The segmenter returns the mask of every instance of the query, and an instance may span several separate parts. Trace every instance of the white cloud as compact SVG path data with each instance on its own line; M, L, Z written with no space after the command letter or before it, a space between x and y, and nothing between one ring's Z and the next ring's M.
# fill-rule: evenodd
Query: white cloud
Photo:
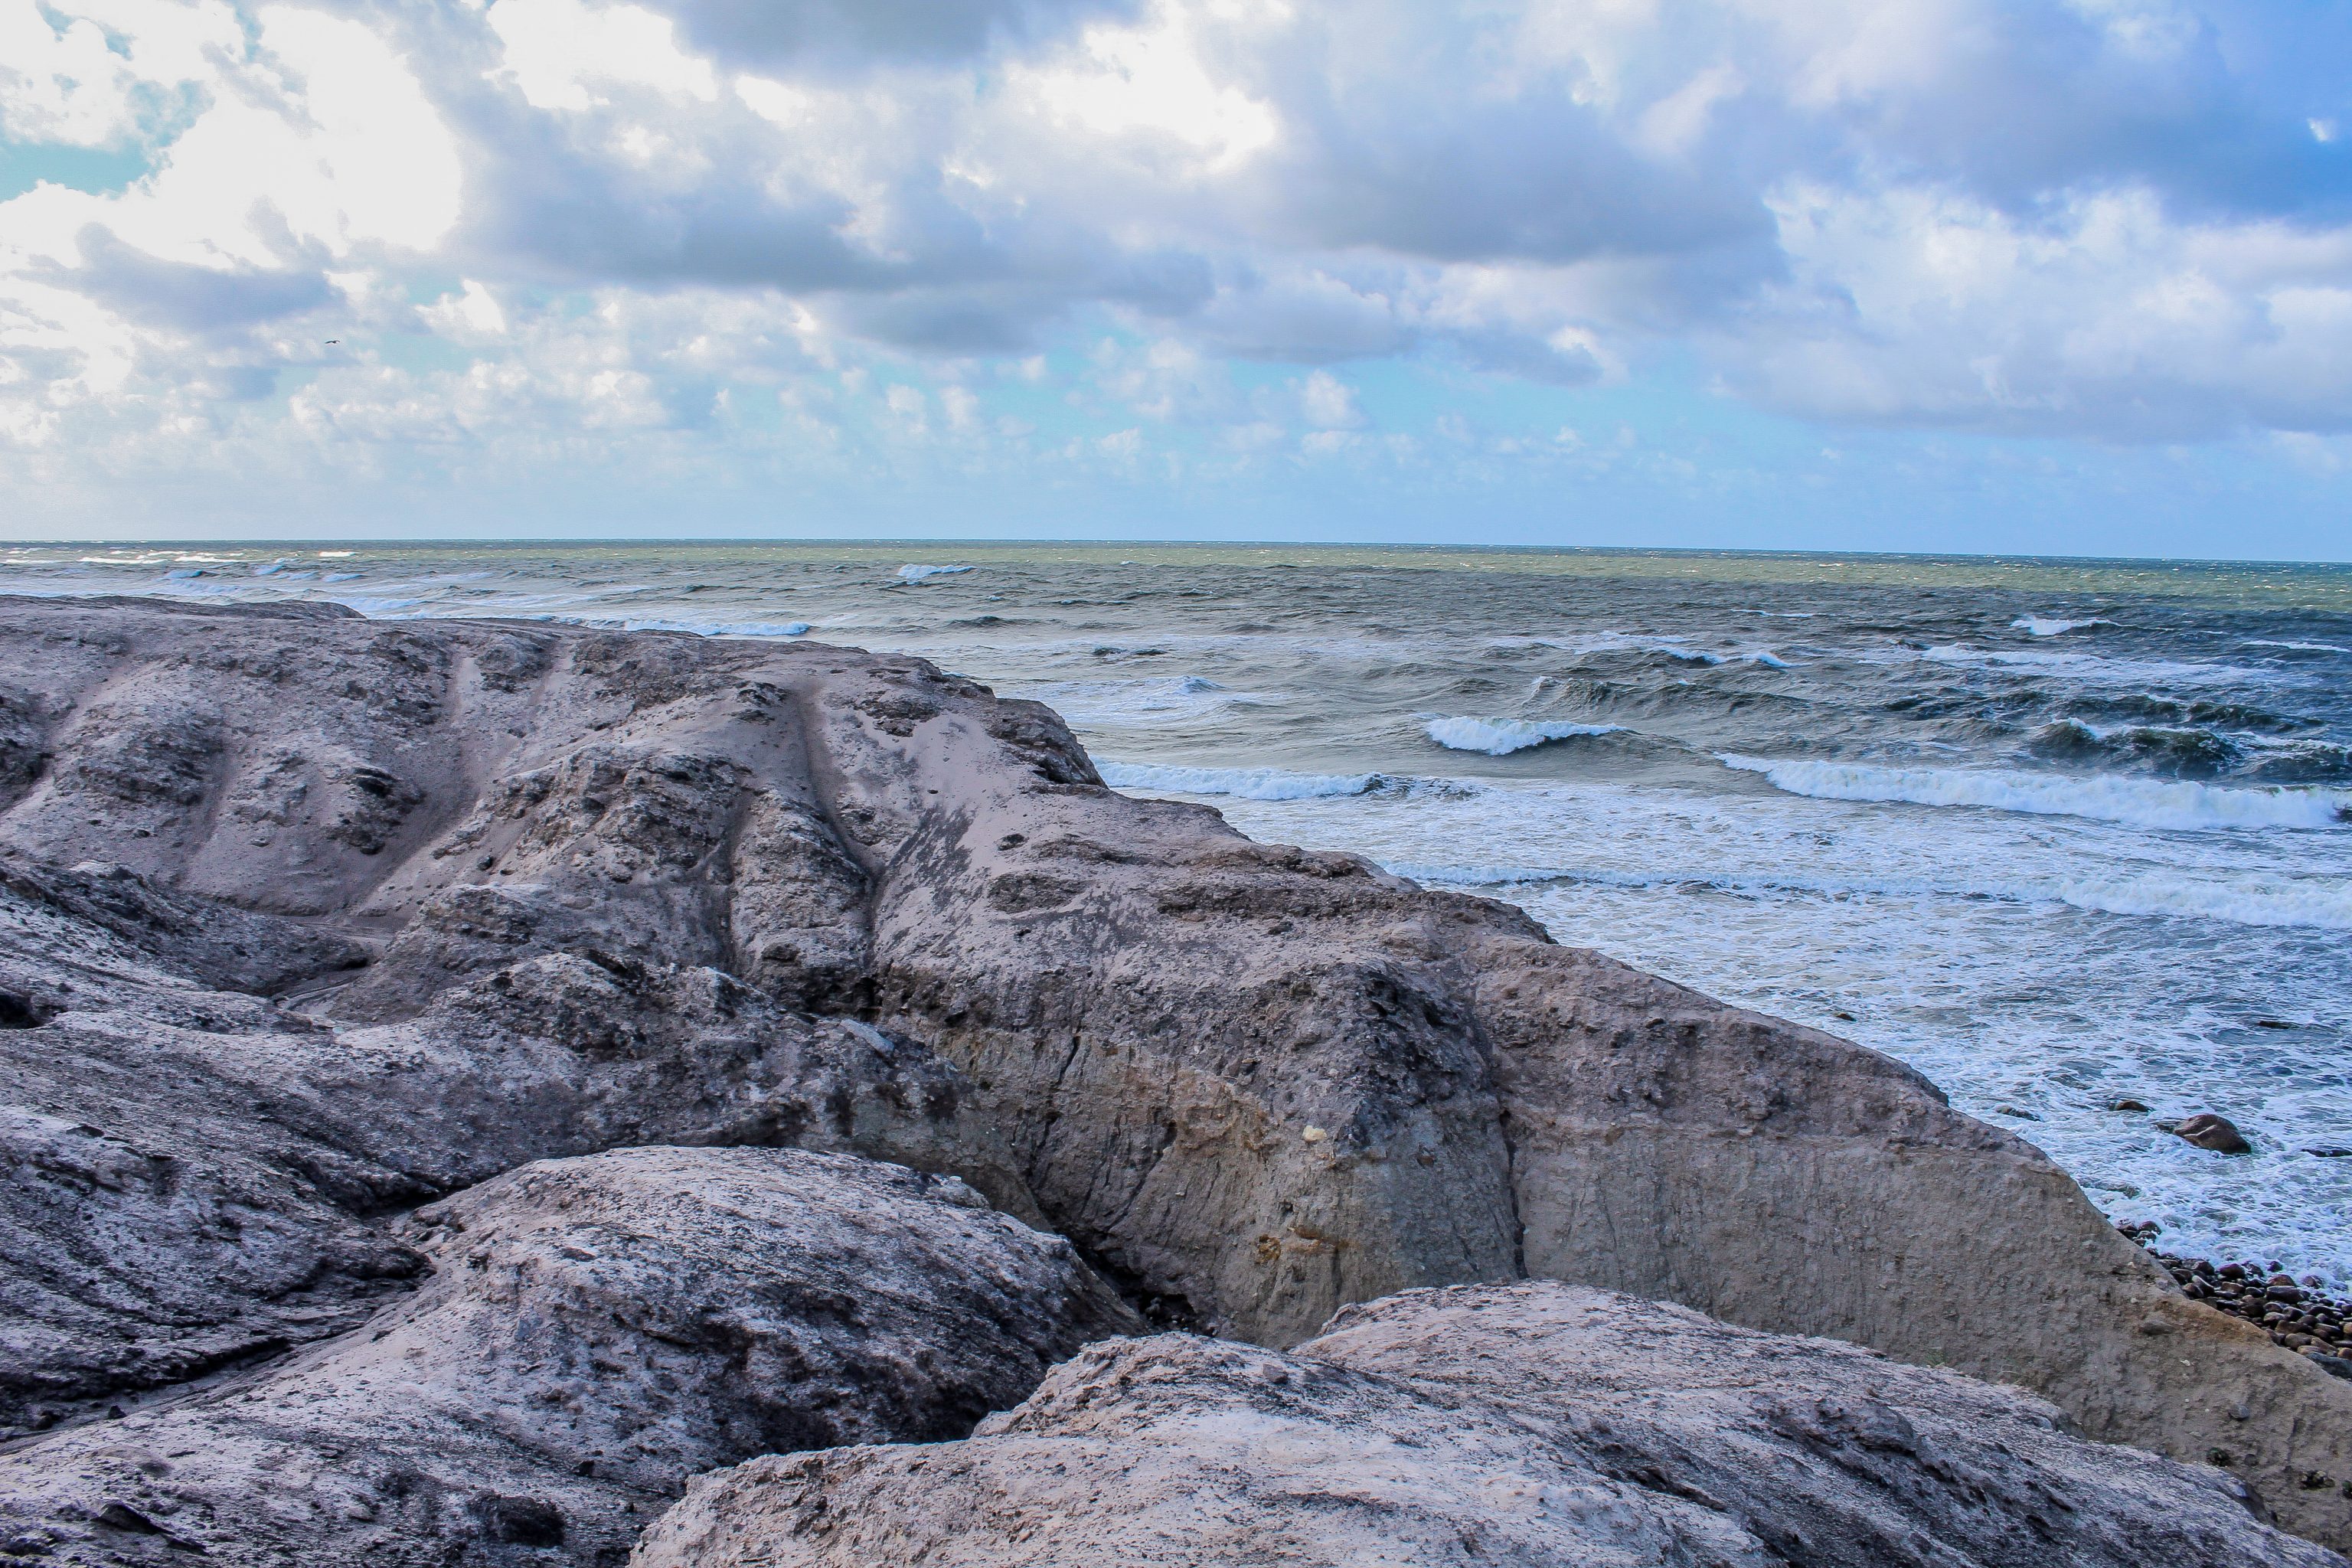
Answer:
M1832 421L2147 439L2352 428L2352 250L2333 101L2214 47L2196 8L2172 0L1506 0L1474 7L1181 0L987 0L987 4L544 0L366 11L205 0L0 0L0 135L136 153L151 171L110 195L47 185L0 204L0 440L119 469L131 453L200 453L229 429L298 463L331 445L546 457L590 427L648 443L807 441L849 462L866 441L950 430L932 449L972 458L1009 430L1097 463L1194 439L1238 462L1277 453L1377 454L1354 392L1355 361L1402 359L1430 377L1604 387L1670 355L1758 405ZM1443 421L1417 453L1557 450L1558 408L1518 437ZM396 369L387 342L437 337L430 371ZM781 435L743 418L751 406L793 411Z
M1325 432L1352 428L1365 422L1357 404L1354 389L1325 371L1318 371L1307 376L1299 387L1300 410L1308 424Z
M718 79L709 63L679 48L671 19L633 5L590 5L582 0L496 0L488 12L488 21L503 46L501 69L532 108L579 112L607 103L614 90L635 89L710 101L718 96Z

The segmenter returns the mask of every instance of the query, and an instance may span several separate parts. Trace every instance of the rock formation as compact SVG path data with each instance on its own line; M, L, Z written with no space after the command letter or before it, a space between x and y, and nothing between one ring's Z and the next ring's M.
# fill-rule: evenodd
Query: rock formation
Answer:
M1255 845L1206 808L1114 795L1055 717L920 663L822 647L483 622L373 623L330 607L204 608L87 600L0 604L0 847L25 857L28 926L70 921L94 968L15 980L27 1028L0 1035L12 1081L6 1178L40 1197L0 1211L0 1261L37 1259L27 1309L0 1300L40 1368L12 1397L29 1415L179 1378L345 1326L416 1273L389 1222L403 1209L528 1160L642 1142L819 1143L961 1174L1008 1208L1039 1214L1162 1322L1279 1347L1307 1337L1339 1306L1421 1286L1536 1275L1668 1299L1757 1329L1829 1335L2040 1391L2093 1435L2232 1468L2292 1529L2352 1542L2352 1386L2183 1295L2031 1146L1959 1114L1918 1074L1833 1037L1742 1012L1549 939L1510 907L1417 889L1354 857ZM75 1251L78 1233L130 1239Z
M1031 1399L955 1444L856 1447L761 1459L698 1480L638 1545L634 1568L856 1568L914 1562L959 1568L1108 1563L1206 1568L1286 1564L1581 1568L1599 1563L1706 1568L2135 1568L2156 1563L2322 1567L2342 1559L2258 1522L2242 1504L2242 1485L2214 1471L2072 1436L2056 1407L2016 1391L1891 1362L1848 1345L1731 1329L1683 1309L1544 1282L1414 1292L1341 1313L1328 1331L1286 1354L1181 1334L1104 1343L1055 1370Z
M541 953L445 990L415 1019L348 1030L209 983L267 985L309 966L352 964L355 950L293 924L155 889L130 870L85 865L65 872L17 867L0 880L0 995L38 1026L0 1038L0 1436L29 1430L349 1328L419 1276L425 1259L381 1222L401 1211L543 1157L643 1143L775 1143L851 1151L967 1177L1016 1215L1037 1215L1010 1157L967 1108L968 1085L925 1053L857 1022L810 1020L709 968L637 963L600 952Z
M184 1563L199 1555L256 1568L422 1568L491 1563L612 1564L692 1475L758 1454L828 1445L953 1436L1033 1389L1048 1366L1087 1341L1134 1327L1134 1317L1075 1257L1068 1243L996 1212L962 1182L840 1155L761 1149L645 1148L528 1165L414 1215L403 1236L434 1268L427 1283L354 1331L170 1405L54 1434L0 1456L0 1558L72 1565Z

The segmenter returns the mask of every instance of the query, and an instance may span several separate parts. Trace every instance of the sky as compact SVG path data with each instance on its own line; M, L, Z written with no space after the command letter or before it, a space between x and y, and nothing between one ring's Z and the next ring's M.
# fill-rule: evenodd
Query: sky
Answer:
M2330 0L456 0L310 5L211 0L0 0L0 538L877 536L1277 539L2352 559L2352 6Z

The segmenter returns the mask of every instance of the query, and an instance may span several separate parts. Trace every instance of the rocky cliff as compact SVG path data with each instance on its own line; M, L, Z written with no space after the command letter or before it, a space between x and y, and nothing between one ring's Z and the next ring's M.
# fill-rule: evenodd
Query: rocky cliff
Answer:
M431 1268L404 1215L528 1162L645 1144L788 1145L858 1154L963 1179L1005 1211L1047 1224L1160 1324L1281 1348L1310 1336L1337 1308L1417 1287L1542 1276L1675 1301L1755 1329L1832 1337L2037 1390L2090 1434L2231 1469L2283 1522L2322 1542L2352 1542L2352 1387L2179 1292L2030 1145L1958 1114L1917 1074L1843 1040L1723 1005L1548 938L1511 908L1421 889L1354 858L1253 844L1206 809L1112 794L1053 714L909 660L824 647L516 624L369 621L326 607L205 608L90 600L0 604L1 921L0 1420L32 1432L228 1376L396 1309Z

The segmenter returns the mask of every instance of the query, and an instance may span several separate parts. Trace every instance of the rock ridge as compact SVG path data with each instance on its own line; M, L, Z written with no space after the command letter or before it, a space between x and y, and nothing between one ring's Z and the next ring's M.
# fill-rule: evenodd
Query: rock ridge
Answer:
M1423 1287L1542 1276L1672 1301L1760 1331L1830 1336L2035 1390L2086 1432L2196 1462L2220 1450L2281 1521L2324 1542L2352 1544L2352 1386L2183 1294L2030 1144L1959 1114L1917 1073L1835 1037L1730 1007L1549 938L1514 908L1420 889L1356 857L1252 843L1204 807L1115 795L1053 714L910 659L833 647L526 623L376 620L314 608L0 600L0 815L2 952L0 1037L2 1418L25 1426L347 1330L422 1275L396 1216L530 1161L640 1144L805 1143L961 1176L1007 1210L1047 1222L1163 1321L1277 1348L1305 1341L1339 1307Z

